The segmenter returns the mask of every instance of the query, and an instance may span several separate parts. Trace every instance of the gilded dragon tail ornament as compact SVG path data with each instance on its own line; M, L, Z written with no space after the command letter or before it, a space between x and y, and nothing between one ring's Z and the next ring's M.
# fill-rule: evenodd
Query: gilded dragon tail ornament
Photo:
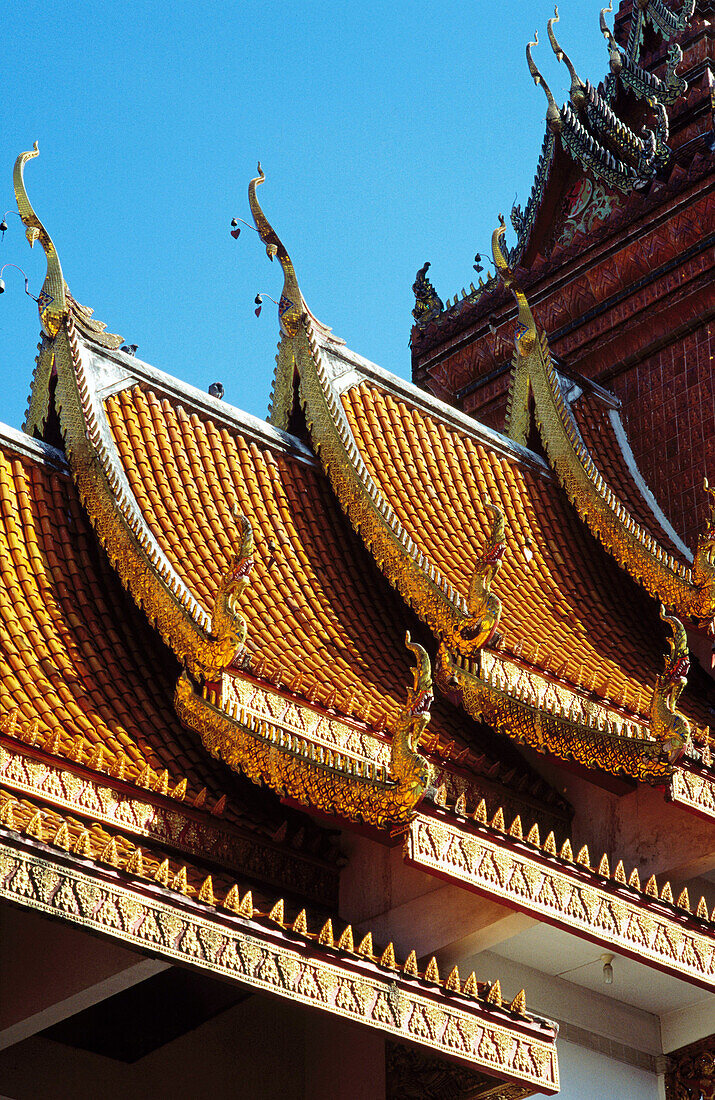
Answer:
M433 768L418 751L419 742L431 718L430 710L433 700L433 684L430 658L422 645L412 642L409 630L405 639L406 646L415 654L417 663L413 670L413 686L408 689L407 702L396 724L392 739L390 769L403 795L410 804L414 805L423 794L433 779Z
M259 161L257 168L259 175L249 182L249 205L258 233L266 248L266 254L271 261L277 256L284 273L284 285L278 307L279 320L282 331L288 336L295 336L298 330L301 318L307 309L301 293L293 264L285 247L265 216L257 197L256 189L266 178Z
M227 571L221 578L212 611L212 633L225 655L224 667L228 667L240 652L244 644L247 631L246 623L239 610L239 599L249 583L250 574L254 565L254 538L252 526L248 518L234 509L234 516L241 529L241 543Z
M485 499L484 506L493 519L490 536L482 557L477 561L471 582L467 601L468 616L455 630L448 643L450 649L463 657L473 656L477 650L492 641L500 620L502 607L501 601L490 589L500 568L506 548L505 537L505 517L501 509Z
M661 603L659 611L661 619L671 627L672 637L668 640L670 655L666 657L664 673L657 677L650 712L652 734L663 743L663 754L670 763L674 763L680 754L690 734L690 723L676 708L680 696L687 683L687 676L690 665L688 641L686 631L678 618L666 614Z
M25 227L27 240L32 248L38 239L45 253L47 266L46 276L37 301L43 330L50 339L56 337L70 310L78 328L83 335L105 347L115 349L123 343L123 337L106 332L106 325L92 317L93 310L74 301L65 282L61 265L54 242L35 212L27 193L24 181L24 167L27 161L39 156L38 142L34 142L33 150L22 152L16 159L13 174L14 189L19 213Z

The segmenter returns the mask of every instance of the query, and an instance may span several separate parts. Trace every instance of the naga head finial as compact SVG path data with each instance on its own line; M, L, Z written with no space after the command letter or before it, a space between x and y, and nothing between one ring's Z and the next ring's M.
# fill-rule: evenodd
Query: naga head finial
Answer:
M259 161L257 167L258 175L249 182L249 204L256 228L266 248L266 253L271 261L277 256L282 267L284 275L284 287L279 303L279 320L282 331L288 336L296 335L302 317L306 309L292 262L285 247L265 216L256 195L256 187L263 183L266 178Z
M515 343L517 354L523 357L537 344L538 338L534 318L525 296L517 282L513 270L510 266L502 247L502 241L506 231L504 215L499 214L499 223L492 235L492 252L494 263L497 273L506 289L511 290L518 304L519 314L515 334Z
M666 614L664 606L659 604L659 615L661 620L670 626L672 635L668 640L670 651L670 657L666 659L665 673L669 680L682 678L684 683L689 669L689 649L687 633L682 623L677 617Z
M428 711L432 702L433 694L432 690L433 686L431 662L428 654L422 645L411 640L411 633L407 630L405 640L406 647L415 655L417 663L413 670L413 686L410 690L410 695L408 706L411 713L422 713Z
M585 86L578 76L572 63L567 54L559 44L553 30L553 25L560 20L557 5L554 9L554 15L547 23L548 36L553 50L558 60L565 63L571 77L571 85L570 94L573 105L578 108L584 106L586 101Z
M623 63L619 47L611 30L606 21L605 15L612 12L613 8L612 0L610 0L609 5L601 9L599 19L601 32L609 48L610 66L613 73L618 73L621 69Z
M26 231L26 236L31 248L38 239L45 253L47 264L47 273L38 299L38 308L43 329L50 338L56 336L67 314L67 303L65 283L60 262L54 243L36 214L28 197L24 181L24 166L27 161L39 155L38 143L34 142L33 150L21 153L16 160L13 173L13 181L18 210Z
M547 98L548 104L546 117L549 125L553 130L557 131L561 130L563 125L560 112L552 93L547 83L535 63L531 52L533 47L538 44L538 32L535 30L534 40L529 42L526 47L526 55L528 67L534 82L537 86L541 85Z

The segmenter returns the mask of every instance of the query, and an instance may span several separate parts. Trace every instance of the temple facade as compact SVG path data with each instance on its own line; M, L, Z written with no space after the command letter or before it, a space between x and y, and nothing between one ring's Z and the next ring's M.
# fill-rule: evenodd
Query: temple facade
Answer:
M512 212L515 244L495 217L491 276L444 306L424 266L415 279L412 384L364 359L310 312L288 250L262 208L263 170L249 183L250 210L267 255L282 268L279 348L268 421L258 420L144 362L72 295L51 237L31 203L24 175L38 148L17 157L13 184L27 238L45 251L48 272L38 302L42 330L24 429L0 429L0 1093L16 1100L85 1096L207 1098L218 1092L260 1100L509 1100L559 1094L567 1100L713 1100L715 1091L715 771L713 764L715 575L715 473L712 362L714 170L711 3L623 0L613 23L601 12L608 73L597 89L577 75L550 19L544 42L527 46L527 65L547 96L546 135L529 204ZM571 100L559 107L540 73L538 51L551 48L571 72Z

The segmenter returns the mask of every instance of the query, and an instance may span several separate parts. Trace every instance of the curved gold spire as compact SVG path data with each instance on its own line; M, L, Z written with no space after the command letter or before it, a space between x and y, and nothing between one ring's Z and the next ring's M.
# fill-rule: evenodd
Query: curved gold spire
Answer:
M405 645L416 657L417 663L413 670L413 686L412 691L415 699L432 690L432 679L431 662L428 654L422 645L411 640L410 631L406 632Z
M601 9L599 19L601 32L608 45L610 57L610 65L612 72L617 73L622 67L622 60L619 48L614 36L605 19L605 14L612 12L613 8L612 0L610 0L609 6Z
M258 232L266 247L266 253L271 261L277 256L284 272L284 285L279 304L279 321L283 332L290 337L297 333L300 320L306 309L292 262L285 247L265 216L257 197L256 189L266 178L259 161L257 168L259 175L249 182L249 205Z
M20 216L26 229L26 235L31 248L38 239L45 253L47 264L47 273L38 300L38 306L43 329L50 338L56 336L67 313L67 304L63 274L58 254L50 236L36 214L28 197L24 181L24 166L27 161L39 155L38 143L35 141L33 150L21 153L16 160L13 173L13 181L16 199Z
M585 86L578 76L570 59L558 42L553 30L553 25L559 21L558 6L554 7L554 16L547 22L547 29L550 42L557 59L565 64L571 77L571 88L570 92L572 103L577 107L583 106L585 102Z
M547 97L548 105L546 118L550 126L556 130L560 129L562 125L560 110L546 81L534 62L532 54L532 47L538 44L538 32L535 30L534 40L529 42L526 47L526 57L529 70L534 82L537 86L541 85Z
M537 332L534 318L525 295L517 283L503 251L501 243L506 231L504 215L499 214L499 224L492 233L492 252L496 270L506 289L511 290L518 304L518 321L515 336L516 352L523 357L535 344L537 340Z
M673 635L668 640L670 655L666 657L664 673L657 677L651 705L651 732L664 745L664 754L669 762L673 763L680 754L690 734L690 723L676 708L680 696L686 685L690 664L687 634L680 620L674 616L668 615L661 603L659 610L661 620L670 626Z

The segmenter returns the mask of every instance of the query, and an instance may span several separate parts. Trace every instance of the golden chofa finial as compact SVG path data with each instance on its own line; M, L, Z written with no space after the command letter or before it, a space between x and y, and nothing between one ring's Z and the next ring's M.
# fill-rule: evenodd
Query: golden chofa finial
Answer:
M610 58L610 67L613 73L617 74L622 67L622 57L617 43L612 32L607 23L605 17L607 13L611 13L613 9L612 0L610 1L609 6L601 9L599 18L601 32L608 45Z
M502 247L502 240L506 232L505 220L503 215L499 213L499 224L492 233L492 252L495 268L506 289L511 290L518 304L518 318L515 334L515 345L518 356L525 358L537 343L537 333L534 318L525 295L517 283L513 271L510 267Z
M546 118L549 125L553 130L557 131L561 130L563 125L559 109L548 85L534 62L532 54L532 48L538 44L538 32L535 30L534 40L529 42L526 47L526 53L527 63L534 82L537 86L541 85L546 95L548 103Z
M284 287L278 306L280 327L286 336L296 336L302 316L306 309L298 283L292 262L282 242L271 226L264 214L256 195L256 187L264 182L265 176L259 161L257 168L258 176L251 180L249 186L249 204L256 228L266 248L266 253L271 261L277 256L284 272Z
M670 653L666 658L664 672L657 677L651 704L650 720L651 734L663 744L663 754L670 763L675 763L690 735L690 722L676 709L679 698L687 683L687 677L690 665L688 640L686 631L679 619L666 613L661 603L659 610L660 619L671 627L672 636L668 641Z
M38 143L35 141L33 150L21 153L15 162L13 180L16 199L20 216L26 228L26 236L32 248L38 239L46 255L47 273L38 300L38 306L42 325L45 332L50 338L56 336L67 313L67 305L64 280L61 265L54 243L35 213L27 194L24 182L24 164L39 155Z
M573 65L565 51L560 47L553 30L553 25L560 20L557 5L554 9L554 15L548 22L547 27L549 39L553 50L558 60L565 63L571 77L571 85L570 94L573 105L578 108L584 106L586 102L585 86L578 76Z

